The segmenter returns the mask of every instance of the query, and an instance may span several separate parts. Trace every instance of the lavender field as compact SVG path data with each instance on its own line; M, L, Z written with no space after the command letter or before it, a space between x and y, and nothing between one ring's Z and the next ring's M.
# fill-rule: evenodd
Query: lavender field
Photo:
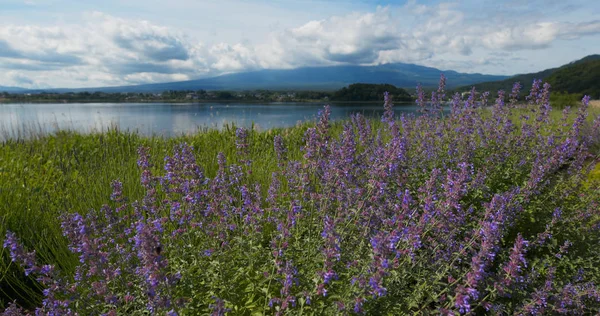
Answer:
M469 96L446 95L443 75L438 89L428 97L418 88L419 115L395 116L391 98L386 94L382 119L374 121L358 114L345 121L330 122L330 107L324 107L315 123L261 133L243 128L210 131L174 139L150 138L114 131L93 135L66 133L29 140L10 140L0 145L0 181L3 215L0 219L4 247L0 266L5 276L1 279L3 315L39 314L58 315L353 315L460 314L587 315L600 313L600 193L598 177L589 176L600 159L600 116L589 115L589 97L584 97L579 106L561 111L550 108L550 85L537 81L525 89L517 82L512 91L499 91L495 97L473 90ZM17 157L29 157L30 161L11 169ZM451 114L441 111L447 101L451 103ZM522 88L530 91L525 99L519 97ZM33 179L21 186L21 178ZM27 167L30 173L16 174Z

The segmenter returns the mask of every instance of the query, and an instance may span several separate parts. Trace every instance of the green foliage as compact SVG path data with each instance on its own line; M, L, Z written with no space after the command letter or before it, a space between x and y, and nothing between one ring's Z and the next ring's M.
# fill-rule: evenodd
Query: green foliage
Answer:
M588 187L593 186L600 186L600 162L599 162L595 165L594 169L592 169L588 176L587 182L586 183Z
M234 95L230 92L226 91L218 91L216 95L217 99L222 100L229 100L234 99Z
M550 97L550 101L553 107L557 109L563 109L567 107L573 107L578 105L581 101L582 96L579 94L570 94L562 92L557 93L553 92Z
M591 59L584 62L570 64L554 72L549 76L546 79L552 86L553 91L565 92L571 94L577 94L581 97L584 95L588 95L595 99L600 98L600 59Z
M412 97L404 89L395 87L395 86L388 84L373 84L355 83L336 91L331 98L336 101L379 101L383 99L383 95L386 91L390 93L395 101L413 101Z

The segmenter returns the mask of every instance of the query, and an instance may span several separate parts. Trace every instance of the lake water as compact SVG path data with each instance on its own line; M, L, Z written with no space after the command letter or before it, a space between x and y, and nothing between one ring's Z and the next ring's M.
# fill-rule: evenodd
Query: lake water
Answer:
M45 103L43 104L0 104L0 138L26 137L31 130L37 133L51 133L60 129L76 130L83 133L105 130L110 127L117 127L122 130L136 131L145 135L153 135L171 136L192 133L201 128L221 128L226 124L234 124L238 126L251 127L253 123L256 129L263 130L280 127L291 127L302 121L313 120L326 103L270 103L266 104L254 103L187 103L183 104L163 103ZM350 114L361 113L366 116L380 118L383 112L383 104L354 104L330 103L332 120L348 118ZM395 105L396 113L414 113L417 109L417 105Z

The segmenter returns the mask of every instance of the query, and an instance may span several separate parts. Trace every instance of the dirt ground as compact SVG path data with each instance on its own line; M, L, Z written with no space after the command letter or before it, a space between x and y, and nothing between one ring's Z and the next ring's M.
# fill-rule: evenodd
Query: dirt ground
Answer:
M591 107L600 108L600 100L592 100L591 99L590 104Z

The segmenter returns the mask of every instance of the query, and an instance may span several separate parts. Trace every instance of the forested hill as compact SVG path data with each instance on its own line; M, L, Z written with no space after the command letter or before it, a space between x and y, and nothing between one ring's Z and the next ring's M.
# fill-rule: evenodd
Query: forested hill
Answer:
M545 79L552 85L552 91L559 92L565 92L571 94L589 95L594 99L600 99L600 55L594 55L596 58L564 67L554 72Z
M379 101L383 100L383 95L386 91L390 93L394 101L412 101L413 99L407 91L401 88L398 88L390 84L376 84L354 83L335 92L332 97L332 100L341 101Z
M514 82L520 82L525 88L525 90L529 88L534 79L541 79L550 83L554 92L567 92L573 94L588 94L594 98L600 98L600 55L597 54L588 56L560 67L547 69L539 72L533 73L516 75L504 80L487 82L466 86L456 89L459 91L469 91L473 86L479 91L489 91L494 93L500 90L510 91Z

